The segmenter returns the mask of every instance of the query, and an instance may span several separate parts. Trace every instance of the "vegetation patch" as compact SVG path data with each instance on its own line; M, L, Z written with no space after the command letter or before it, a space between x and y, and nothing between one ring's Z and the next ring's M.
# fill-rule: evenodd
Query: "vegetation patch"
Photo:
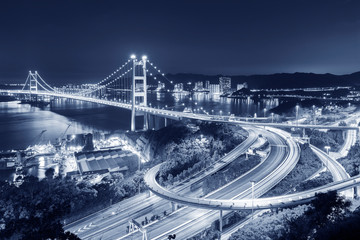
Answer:
M346 157L338 159L339 163L344 167L347 173L349 173L350 176L354 176L359 174L360 173L359 169L360 165L360 160L359 162L360 156L360 146L359 142L356 142L356 144L350 148L348 155Z
M238 126L234 126L225 124L213 123L198 123L196 132L182 133L182 138L166 142L161 151L159 151L155 157L155 162L164 162L159 171L159 182L164 185L171 184L174 182L183 180L209 166L226 153L230 151L246 139L247 134L243 129Z
M329 239L356 239L359 233L360 221L360 216L359 212L349 213L350 203L342 197L338 196L336 192L321 193L312 201L310 205L303 205L293 208L282 209L278 213L272 212L264 214L260 217L255 219L230 236L229 240L244 240L253 239L264 240L270 239L274 240L295 239L303 240L312 239L316 240Z
M206 177L204 181L202 186L203 194L205 195L211 192L232 181L245 173L253 168L261 162L260 156L256 155L249 155L248 159L242 155L231 163L228 166L214 174Z
M307 130L306 133L310 138L310 143L315 146L323 150L325 146L329 146L331 147L331 151L338 151L344 143L343 132L344 131L338 130L330 130L326 132L324 132L316 130Z
M18 186L5 182L0 182L0 239L77 239L75 235L68 233L64 233L63 224L64 219L68 223L89 214L109 206L113 203L118 202L126 198L133 196L138 192L139 186L142 191L145 187L142 172L137 172L133 175L125 178L122 174L114 174L103 179L100 183L93 185L85 181L78 183L75 180L68 178L53 177L53 171L49 170L46 173L47 177L42 180L32 176L27 176L22 179L23 183Z
M304 181L310 177L319 170L322 165L321 161L319 159L313 152L309 146L309 144L304 144L300 146L301 150L300 154L300 158L297 164L291 172L287 176L268 192L261 197L268 197L277 196L285 193L292 192L296 191L296 188Z
M297 192L305 191L311 189L325 185L332 182L333 180L331 173L327 172L321 172L318 176L312 179L307 180L298 184L295 188Z

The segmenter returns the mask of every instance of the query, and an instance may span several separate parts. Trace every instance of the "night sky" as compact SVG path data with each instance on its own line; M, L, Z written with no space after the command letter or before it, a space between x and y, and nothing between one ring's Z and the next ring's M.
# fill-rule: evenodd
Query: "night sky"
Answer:
M121 65L133 53L139 55L145 54L166 73L194 73L235 75L264 74L280 72L304 72L344 74L360 71L360 1L342 0L271 0L221 1L198 0L184 1L99 1L89 0L53 1L49 0L37 1L1 0L0 5L0 81L4 82L25 80L28 70L38 70L43 77L51 83L84 82L97 82Z

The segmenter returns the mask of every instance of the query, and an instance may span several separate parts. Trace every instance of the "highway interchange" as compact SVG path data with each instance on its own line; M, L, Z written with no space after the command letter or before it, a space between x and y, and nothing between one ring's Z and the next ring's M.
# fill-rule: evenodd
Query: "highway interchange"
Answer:
M249 134L249 138L233 152L229 153L226 157L224 164L228 163L229 159L243 154L250 145L254 143L254 140L248 140L254 137L254 131L266 137L272 146L270 153L262 163L248 173L244 175L206 197L208 199L220 200L224 206L235 201L244 208L250 209L251 203L251 181L259 182L255 185L254 194L255 192L254 208L259 209L269 207L269 199L259 197L277 183L290 172L297 162L299 150L296 144L287 133L276 129L248 128ZM168 201L154 196L152 196L144 201L144 198L137 197L139 201L133 200L127 209L126 204L122 204L122 209L117 212L109 214L107 220L95 223L83 232L76 232L82 239L96 239L101 237L103 239L136 239L141 238L142 233L138 232L127 234L125 230L128 224L127 221L132 218L141 220L141 217L155 212L159 214L164 211L171 212L171 207ZM160 221L155 222L146 226L149 239L166 239L168 234L176 233L181 239L185 239L209 226L212 222L219 218L219 211L206 209L196 209L184 206ZM306 202L314 197L315 193L332 189L347 189L357 183L358 179L351 179L352 183L349 185L348 175L337 162L322 151L312 147L314 151L326 165L334 176L334 180L345 180L328 186L315 189L308 192L305 199L302 193L272 198L272 202L277 201L279 207L286 205L291 205ZM180 185L166 190L171 193L175 193L176 197L183 196L194 198L194 193L190 191L190 185L207 175L221 168L221 163L219 166L211 169L190 180L186 183ZM72 231L80 225L86 224L86 220L85 223L75 224ZM281 176L277 179L272 176ZM278 174L279 172L283 172L282 176ZM288 145L293 144L293 149ZM286 162L290 157L291 161ZM232 209L224 207L223 209ZM222 199L226 199L225 203Z
M270 189L284 177L286 176L286 172L292 170L282 171L290 164L293 168L298 160L298 156L288 158L290 152L284 146L287 142L276 134L261 128L255 128L256 134L261 134L266 137L272 146L269 154L264 161L250 172L242 176L231 183L209 195L208 197L221 198L237 199L249 197L251 185L250 180L261 181L273 173L276 177L264 182L266 184L260 184L256 194L259 195ZM212 221L218 218L218 211L213 211L183 207L168 217L161 221L146 227L149 236L153 239L161 239L161 236L165 236L164 233L175 231L179 233L181 237L189 237L194 233L210 225ZM82 239L93 239L100 236L104 239L113 239L125 231L129 218L134 218L155 212L160 214L165 210L171 212L170 204L165 200L152 196L145 202L139 198L139 205L141 204L142 209L139 214L137 207L125 209L113 215L109 216L110 222L115 223L118 227L112 226L110 231L108 221L99 221L102 223L92 222L95 226L83 232L76 232ZM226 155L225 160L230 158L235 159L246 151L253 142L252 138L257 135L251 133L254 131L249 131L250 134L248 139L240 145L236 151ZM191 184L208 174L203 174L177 187L170 189L183 195L188 195L195 194L190 191ZM131 236L135 239L137 234L142 235L139 233L135 233L130 235L125 235L122 239L126 239ZM79 223L67 229L69 230L76 231ZM176 230L172 220L176 218ZM208 171L211 173L222 165ZM134 206L138 206L136 202L132 201ZM84 222L83 226L90 223ZM104 229L99 232L98 229Z

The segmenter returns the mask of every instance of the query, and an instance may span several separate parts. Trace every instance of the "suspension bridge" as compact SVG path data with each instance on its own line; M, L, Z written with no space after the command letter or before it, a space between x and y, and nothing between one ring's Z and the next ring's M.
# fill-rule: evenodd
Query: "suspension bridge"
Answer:
M131 110L131 131L136 131L135 118L138 116L143 117L144 123L143 129L149 129L149 119L150 115L162 117L165 119L165 124L167 119L180 120L184 118L216 122L223 122L242 125L249 125L293 128L291 127L302 128L331 129L348 130L358 130L358 127L348 126L318 125L301 124L273 123L271 119L265 118L250 118L219 115L211 115L207 113L201 113L183 112L156 108L149 105L147 100L148 80L150 77L152 81L158 81L157 78L161 78L174 87L173 81L172 83L159 68L144 55L139 60L135 55L131 55L131 57L106 77L97 83L71 93L67 93L63 89L54 87L49 84L36 72L29 71L24 85L22 89L16 90L0 89L0 94L15 95L22 95L30 99L47 96L72 99L106 105ZM114 92L113 97L108 98L108 91ZM265 121L270 119L271 122Z

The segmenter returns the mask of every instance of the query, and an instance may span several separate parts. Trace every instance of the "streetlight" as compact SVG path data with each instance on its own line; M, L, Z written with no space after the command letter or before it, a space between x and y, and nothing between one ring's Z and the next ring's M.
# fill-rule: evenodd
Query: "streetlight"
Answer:
M296 125L298 125L298 116L299 106L297 103L296 108Z
M326 146L324 148L326 149L328 156L329 154L329 150L332 148L330 146Z
M312 106L313 110L313 117L314 119L313 120L315 126L316 124L316 118L315 105Z
M332 148L330 146L326 146L324 148L326 149L328 156L329 154L329 150ZM328 169L328 158L326 158L326 166Z
M138 157L138 169L139 173L141 169L141 160L139 156ZM138 189L140 195L141 190L140 183L139 184L139 188Z
M252 192L252 218L253 218L254 204L254 189L255 181L253 180L251 181L249 182L251 182Z

